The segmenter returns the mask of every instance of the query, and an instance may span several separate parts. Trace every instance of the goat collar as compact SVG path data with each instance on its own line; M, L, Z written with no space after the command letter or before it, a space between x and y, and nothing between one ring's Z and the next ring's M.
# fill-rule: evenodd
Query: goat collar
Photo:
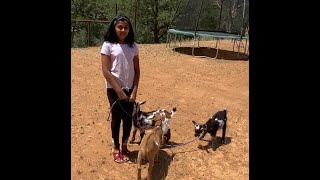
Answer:
M203 131L200 133L199 138L202 139L207 132L207 125L205 124L203 128Z
M207 131L207 125L205 123L204 127L204 131Z
M162 126L158 125L157 125L155 126L154 127L154 128L158 128L162 129Z

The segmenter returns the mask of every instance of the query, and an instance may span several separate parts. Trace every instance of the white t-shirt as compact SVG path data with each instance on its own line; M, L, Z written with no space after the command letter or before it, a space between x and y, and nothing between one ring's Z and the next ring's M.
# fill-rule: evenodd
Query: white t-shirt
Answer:
M134 43L133 48L129 47L128 44L111 43L107 41L105 41L102 46L101 50L101 54L103 54L107 55L111 57L111 68L110 70L116 81L119 85L122 88L131 89L133 88L134 76L135 75L133 59L135 58L133 57L139 55L139 50L137 45L138 44ZM107 88L112 88L112 87L106 80L106 84Z

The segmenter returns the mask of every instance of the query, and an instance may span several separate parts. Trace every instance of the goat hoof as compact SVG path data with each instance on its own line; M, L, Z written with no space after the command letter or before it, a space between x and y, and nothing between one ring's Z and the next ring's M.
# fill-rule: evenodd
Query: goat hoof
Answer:
M223 140L221 140L221 144L224 144L226 142Z

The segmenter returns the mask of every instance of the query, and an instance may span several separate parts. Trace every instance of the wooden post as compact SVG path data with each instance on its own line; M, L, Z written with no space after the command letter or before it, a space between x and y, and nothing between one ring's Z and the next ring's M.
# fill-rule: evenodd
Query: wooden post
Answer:
M72 26L71 31L71 49L73 47L73 43L74 35L74 28Z
M117 2L116 0L115 11L116 9L116 17L118 15Z
M110 23L110 21L96 20L83 20L71 19L72 24L73 23L82 22L84 23L88 23L87 29L85 28L84 28L86 30L87 34L87 46L90 46L91 42L90 44L90 35L91 23ZM80 30L80 31L84 29L83 28L79 28L80 29L75 28L71 29L71 36L72 34L71 41L72 44L71 44L73 47L73 43L74 35Z
M137 4L138 0L135 0L135 3L134 8L135 6L134 11L134 31L136 35L137 32Z
M88 38L88 42L87 43L88 47L90 47L90 30L91 22L88 22L88 28L87 32L88 36L87 34Z

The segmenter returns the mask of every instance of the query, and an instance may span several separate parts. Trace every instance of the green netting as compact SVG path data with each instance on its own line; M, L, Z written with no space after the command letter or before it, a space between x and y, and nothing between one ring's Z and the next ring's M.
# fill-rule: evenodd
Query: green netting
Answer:
M241 36L236 34L232 34L224 32L220 32L206 31L198 31L197 30L196 35L204 37L222 38L225 39L246 39L249 37L247 36ZM196 31L179 30L173 29L169 29L168 32L169 33L184 35L189 36L193 36L195 32Z
M189 31L220 32L245 36L245 29L249 24L249 0L188 0L188 1L185 7L180 7L184 9L182 13L179 17L175 24L172 24L171 29L182 30L186 33ZM205 35L209 33L201 33Z

